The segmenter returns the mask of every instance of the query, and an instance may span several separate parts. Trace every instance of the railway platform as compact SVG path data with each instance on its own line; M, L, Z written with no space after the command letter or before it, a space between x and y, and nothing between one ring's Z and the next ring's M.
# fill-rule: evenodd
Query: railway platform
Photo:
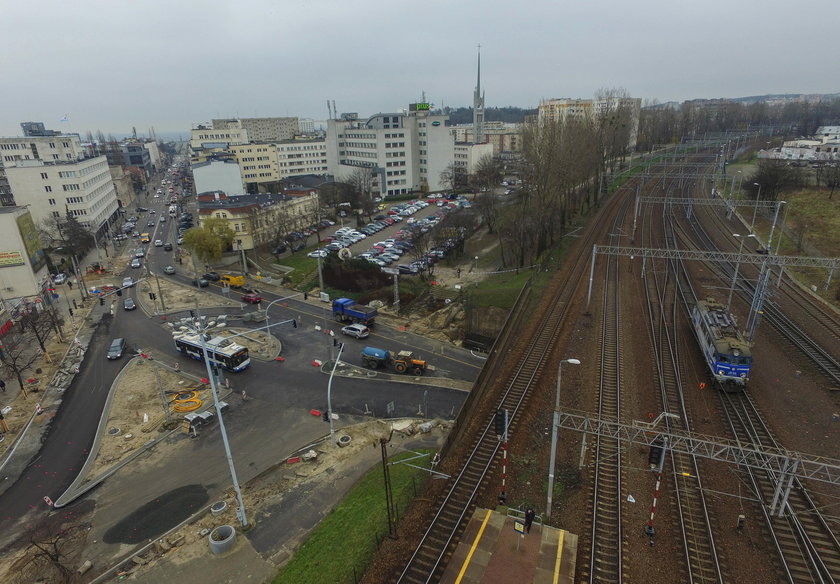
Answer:
M572 584L574 580L578 536L567 531L546 526L534 522L529 533L520 533L523 520L488 509L476 509L441 579L441 584L498 584L512 582L538 584Z

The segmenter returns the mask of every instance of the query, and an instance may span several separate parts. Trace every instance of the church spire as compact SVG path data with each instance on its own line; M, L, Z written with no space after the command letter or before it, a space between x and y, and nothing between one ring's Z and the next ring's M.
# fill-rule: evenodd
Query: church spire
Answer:
M474 100L473 104L474 116L473 141L476 144L484 142L484 133L483 129L484 115L484 96L481 90L480 79L480 49L481 45L479 43L478 48L477 73L477 81L474 93Z

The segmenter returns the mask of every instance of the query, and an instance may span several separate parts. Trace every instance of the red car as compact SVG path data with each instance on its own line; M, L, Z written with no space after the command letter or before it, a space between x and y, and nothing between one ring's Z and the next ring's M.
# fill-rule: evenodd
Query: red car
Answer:
M255 293L251 293L241 296L242 301L253 304L259 304L263 299L263 297Z

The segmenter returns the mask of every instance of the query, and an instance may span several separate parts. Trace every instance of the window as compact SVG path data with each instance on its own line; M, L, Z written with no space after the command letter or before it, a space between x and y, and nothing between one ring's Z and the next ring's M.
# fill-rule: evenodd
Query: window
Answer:
M45 192L52 192L52 187L48 185L48 186L43 187L45 188Z
M45 172L41 172L40 175L42 179L46 179L48 178L48 174Z
M60 218L61 215L60 212L56 211L53 211L52 214L53 217L56 218Z
M50 198L49 200L48 198L49 205L54 206L57 204L55 199Z

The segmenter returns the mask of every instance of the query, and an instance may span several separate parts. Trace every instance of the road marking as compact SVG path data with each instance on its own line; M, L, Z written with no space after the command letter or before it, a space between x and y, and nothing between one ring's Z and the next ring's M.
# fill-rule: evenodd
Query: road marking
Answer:
M553 584L558 584L559 578L559 572L561 564L561 560L563 548L564 537L565 531L560 529L558 544L558 549L555 564L553 579Z
M470 563L472 557L482 536L486 526L492 514L492 510L487 509L485 517L462 567L455 581L455 584L460 584L461 581Z

